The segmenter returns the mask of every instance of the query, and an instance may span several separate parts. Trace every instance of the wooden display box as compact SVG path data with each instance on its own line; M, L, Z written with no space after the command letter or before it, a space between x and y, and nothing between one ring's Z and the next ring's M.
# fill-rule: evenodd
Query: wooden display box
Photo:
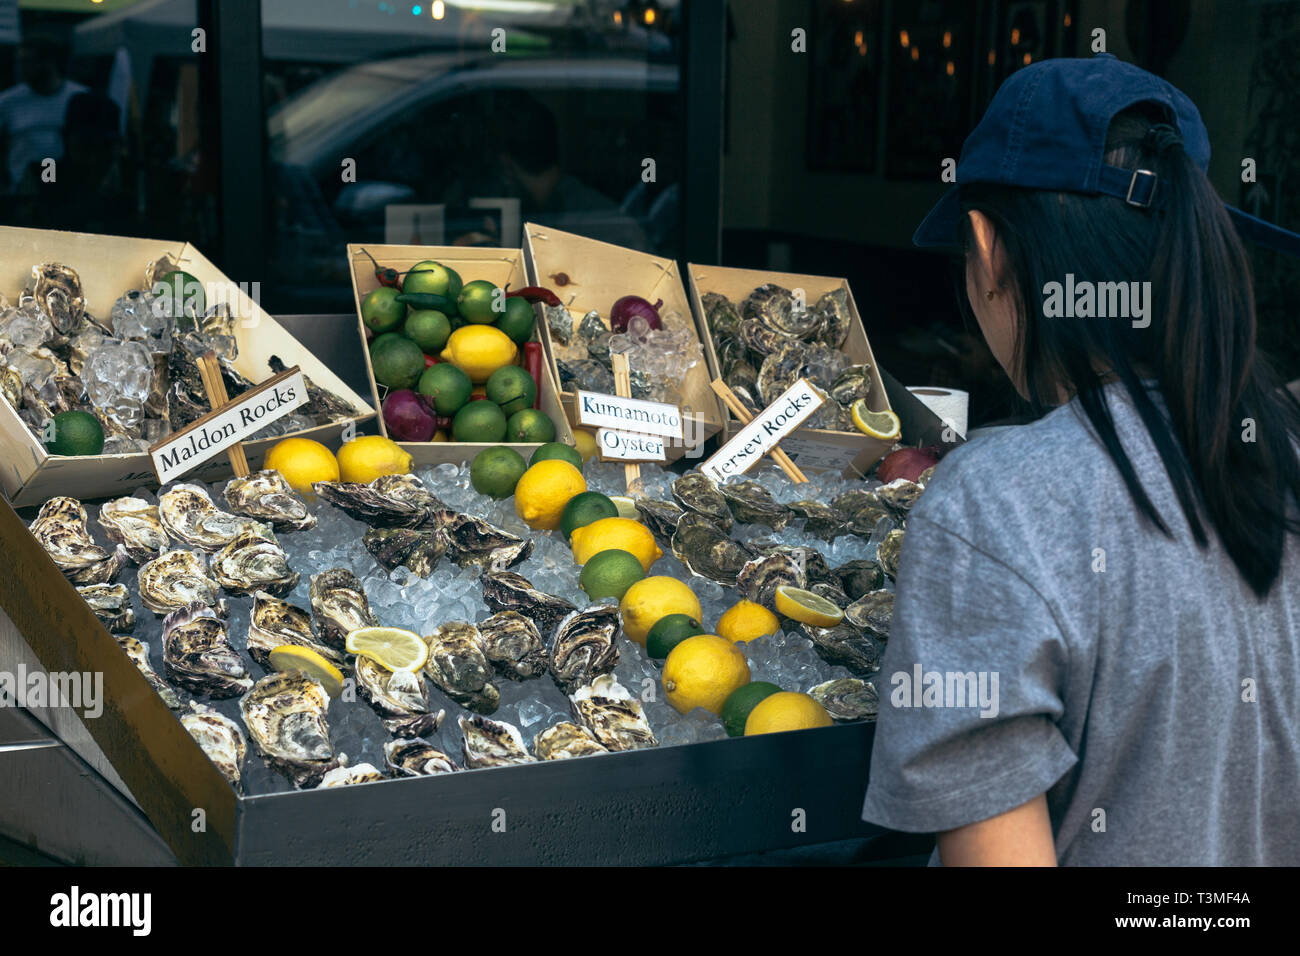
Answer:
M354 407L356 423L372 417L376 411L346 385L190 243L21 228L0 228L0 289L15 305L22 290L33 286L32 266L50 261L64 264L79 273L88 312L107 326L114 302L125 292L143 285L147 264L168 254L203 284L222 283L232 290L228 300L241 318L234 323L239 355L233 367L255 385L273 376L268 360L276 355L288 366L298 365L313 382ZM66 495L80 499L115 496L157 483L148 453L69 457L50 455L9 403L0 398L0 486L15 507L40 504L54 496ZM220 454L187 476L194 481L213 482L232 474L227 456ZM338 422L294 433L336 448L346 422ZM242 443L251 468L257 469L270 447L281 439L277 437Z
M350 244L347 248L360 333L364 345L367 329L361 317L361 301L379 285L369 254L384 267L404 272L421 261L434 260L455 270L465 283L477 279L485 279L500 287L521 288L527 285L522 252L516 249L464 247ZM514 449L527 460L538 447L538 443L478 443L446 441L442 442L398 442L419 467L446 463L460 464L472 460L482 450L502 444ZM572 445L573 437L559 398L558 387L548 362L544 360L542 380L539 384L539 408L551 418L556 428L556 441ZM381 409L386 388L376 383L367 346L365 361L376 409ZM544 318L539 307L534 307L538 330L544 326ZM378 417L379 433L388 436L382 413ZM534 341L539 340L539 331L534 331ZM518 361L522 363L522 348Z
M576 325L587 312L597 310L607 325L612 303L626 295L638 295L652 302L663 299L662 313L675 310L690 322L693 316L675 261L531 223L525 225L524 249L529 284L551 288L567 306ZM666 442L668 462L676 461L694 448L699 456L703 443L723 429L725 411L710 386L707 336L699 335L703 327L696 323L696 332L705 347L705 361L692 368L680 390L687 439L683 446ZM560 379L548 325L544 320L538 322L548 364L557 383ZM573 391L561 391L561 400L573 426L579 425ZM562 272L568 277L568 285L558 286L551 277Z
M706 354L713 377L721 377L721 369L701 298L709 292L725 295L739 308L753 290L764 283L773 283L790 290L803 289L806 304L811 306L824 294L843 287L848 293L848 307L852 319L848 336L842 348L854 364L868 364L871 369L871 390L866 404L873 411L891 410L891 404L865 332L861 317L846 279L705 265L687 264L691 300L705 344ZM857 431L847 432L801 427L781 442L781 447L805 473L836 470L865 475L893 446L895 442L873 439ZM743 427L726 409L727 433L730 438Z

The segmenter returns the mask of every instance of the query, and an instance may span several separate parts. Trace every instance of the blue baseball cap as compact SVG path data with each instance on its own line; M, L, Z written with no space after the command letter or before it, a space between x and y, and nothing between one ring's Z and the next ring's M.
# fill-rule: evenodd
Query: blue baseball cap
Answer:
M914 234L912 242L921 247L951 247L959 245L960 189L963 183L989 183L1049 191L1114 196L1143 209L1159 201L1160 178L1150 170L1121 168L1104 163L1107 131L1115 115L1139 103L1153 103L1165 108L1166 122L1178 129L1186 153L1203 171L1208 169L1211 148L1204 124L1193 101L1166 80L1106 53L1087 58L1044 59L1010 75L1001 85L980 122L964 142L956 169L956 184L929 213ZM1300 236L1224 203L1242 238L1300 257Z

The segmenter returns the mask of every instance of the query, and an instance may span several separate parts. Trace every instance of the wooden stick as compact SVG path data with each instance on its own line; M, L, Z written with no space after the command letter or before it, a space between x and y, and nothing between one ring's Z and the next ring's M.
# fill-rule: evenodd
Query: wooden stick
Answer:
M744 426L753 421L753 416L739 398L721 378L712 381L711 386L718 396ZM770 454L787 476L797 483L806 483L808 479L783 450L778 446L771 450Z
M210 406L214 411L229 403L229 397L225 387L217 357L212 350L208 350L197 362ZM241 443L235 443L227 452L235 477L247 477L251 472Z
M620 397L631 398L630 371L626 355L621 352L611 355L616 395ZM639 481L641 474L640 465L635 463L625 464L625 481L626 489L631 492L635 483Z

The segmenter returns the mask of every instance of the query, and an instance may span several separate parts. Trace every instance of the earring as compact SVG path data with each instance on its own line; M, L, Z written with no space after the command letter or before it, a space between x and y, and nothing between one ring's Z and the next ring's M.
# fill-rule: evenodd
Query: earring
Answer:
M991 302L997 295L997 290L993 289L985 291L986 299Z

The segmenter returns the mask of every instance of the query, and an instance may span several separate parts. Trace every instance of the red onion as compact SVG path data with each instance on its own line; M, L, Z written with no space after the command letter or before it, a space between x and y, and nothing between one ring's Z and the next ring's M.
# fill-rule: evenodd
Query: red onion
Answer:
M915 483L924 470L938 463L938 455L930 449L909 448L896 450L885 457L880 463L877 469L877 477L886 484L901 477Z
M426 442L430 440L435 431L436 420L434 415L421 396L409 389L392 391L385 399L383 405L383 413L385 425L390 436L398 441Z
M662 324L657 310L664 304L661 298L653 306L645 299L631 294L620 298L613 305L610 312L610 323L612 331L620 333L626 332L630 318L638 315L643 316L649 324L651 329L660 329Z

